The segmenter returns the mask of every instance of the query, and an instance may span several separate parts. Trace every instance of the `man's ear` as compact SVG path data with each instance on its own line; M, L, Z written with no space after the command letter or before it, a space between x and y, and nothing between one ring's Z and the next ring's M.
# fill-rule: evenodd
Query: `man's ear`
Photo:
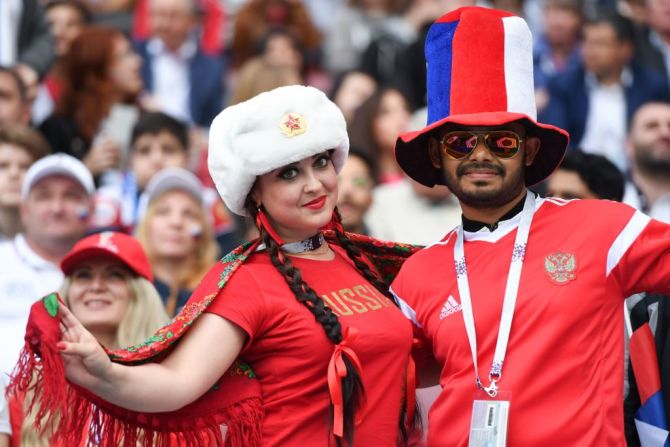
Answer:
M442 161L439 149L439 145L438 141L434 138L429 138L428 145L429 143L428 153L431 163L436 169L442 169Z
M541 140L537 137L527 137L525 141L525 166L531 166L536 156L539 151L541 144Z

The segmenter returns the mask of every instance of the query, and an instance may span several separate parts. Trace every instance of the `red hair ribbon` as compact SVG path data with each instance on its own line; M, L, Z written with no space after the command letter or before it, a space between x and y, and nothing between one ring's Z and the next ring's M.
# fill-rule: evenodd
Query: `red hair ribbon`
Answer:
M331 400L333 404L333 433L340 438L343 436L343 412L342 380L347 374L346 366L343 359L344 352L348 355L349 359L362 377L362 368L359 359L349 344L354 341L357 335L357 330L354 328L345 327L343 333L343 337L341 342L335 346L334 352L330 360L328 368L328 383ZM360 422L363 403L356 417L356 423Z
M321 228L322 231L332 230L337 231L341 233L345 232L341 221L341 217L337 208L335 208L332 215L331 219L328 224Z
M267 216L261 207L259 209L256 218L256 225L258 229L264 228L275 242L280 246L284 244L283 240L276 232L273 228Z

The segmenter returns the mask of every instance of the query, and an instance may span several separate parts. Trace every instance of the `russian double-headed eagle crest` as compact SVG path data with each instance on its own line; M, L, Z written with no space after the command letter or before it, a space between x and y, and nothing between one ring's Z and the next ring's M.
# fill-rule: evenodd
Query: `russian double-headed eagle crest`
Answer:
M302 115L295 113L287 113L281 118L280 123L280 129L283 134L287 137L291 137L299 135L307 131L307 124L305 119Z
M575 273L577 266L575 255L571 253L557 252L547 255L544 261L545 271L552 282L559 285L564 285L577 278Z

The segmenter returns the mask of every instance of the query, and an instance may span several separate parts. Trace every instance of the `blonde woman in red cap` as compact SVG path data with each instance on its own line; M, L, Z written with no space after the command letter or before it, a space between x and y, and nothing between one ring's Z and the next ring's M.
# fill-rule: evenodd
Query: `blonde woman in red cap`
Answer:
M168 328L161 329L144 348L152 353L141 359L131 352L106 353L70 311L61 306L62 340L58 344L69 381L97 395L94 413L103 418L97 432L112 445L133 434L150 432L142 438L169 442L166 432L179 432L179 440L190 445L263 446L326 446L335 445L396 446L405 427L404 408L413 408L413 370L410 355L412 340L411 325L388 296L387 284L363 252L395 254L376 264L386 274L414 249L386 244L343 233L337 213L337 173L347 157L348 143L344 118L338 108L321 92L308 86L281 87L224 110L213 122L210 132L209 170L221 196L231 211L255 219L261 238L229 254L207 274L183 310ZM145 363L155 352L162 352L159 363ZM228 428L224 442L218 420ZM67 420L63 432L75 431ZM132 418L138 431L128 428ZM47 319L39 305L34 309ZM239 356L248 364L235 363Z
M139 242L130 236L114 232L105 232L86 237L77 243L61 262L61 268L65 276L60 293L71 312L99 343L110 349L116 349L137 344L149 337L169 320L158 294L151 282L153 278L150 264ZM11 402L12 446L28 447L54 445L49 439L53 427L42 435L33 426L38 411L28 411L23 399L15 399Z

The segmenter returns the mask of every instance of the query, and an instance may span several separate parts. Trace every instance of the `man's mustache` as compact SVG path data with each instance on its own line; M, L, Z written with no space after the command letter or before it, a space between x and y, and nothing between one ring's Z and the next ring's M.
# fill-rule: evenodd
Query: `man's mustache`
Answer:
M505 176L505 170L502 166L487 162L472 162L470 163L461 165L457 167L456 173L459 177L467 174L473 171L484 170L492 171L497 174L501 176Z

